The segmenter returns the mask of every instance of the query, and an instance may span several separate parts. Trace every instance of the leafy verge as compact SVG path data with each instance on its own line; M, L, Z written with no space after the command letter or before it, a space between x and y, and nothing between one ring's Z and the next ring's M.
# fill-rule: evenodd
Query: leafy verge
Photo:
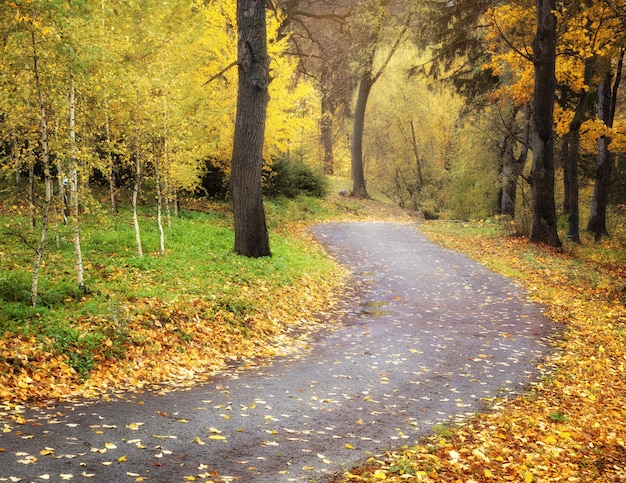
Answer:
M81 396L90 397L110 392L152 386L175 387L196 382L230 361L281 354L306 346L306 333L321 328L319 318L333 303L346 274L330 260L303 229L310 220L360 211L346 201L328 205L311 198L273 201L268 204L274 257L254 260L232 254L232 230L228 206L219 204L189 205L166 232L167 255L157 256L154 214L147 209L142 216L147 244L154 243L149 255L140 258L134 255L132 229L127 212L114 217L96 211L85 216L82 232L88 294L79 293L73 286L71 228L58 225L59 243L50 245L42 276L42 299L35 309L28 306L30 254L25 244L38 233L30 229L20 206L0 206L3 236L0 240L0 304L0 400L15 403Z

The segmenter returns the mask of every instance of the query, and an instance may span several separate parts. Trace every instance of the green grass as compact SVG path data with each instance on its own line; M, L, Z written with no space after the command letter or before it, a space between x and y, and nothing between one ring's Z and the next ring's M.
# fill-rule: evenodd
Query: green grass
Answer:
M114 342L107 355L120 356L126 340L134 336L124 331L125 317L132 315L136 300L155 299L164 301L212 298L239 317L254 309L254 300L246 301L239 296L242 286L263 283L271 289L288 286L306 274L317 275L334 271L334 265L322 251L309 245L290 232L291 223L326 219L339 209L334 205L312 198L301 197L294 200L274 199L266 204L272 254L270 258L250 259L233 254L234 238L230 211L226 205L204 211L182 211L165 230L166 255L158 254L158 232L154 208L147 207L141 210L140 223L144 257L138 257L130 211L126 207L116 217L98 210L81 218L81 241L87 293L79 291L75 281L75 263L71 226L52 226L41 273L37 307L29 307L33 251L29 246L36 246L41 230L29 228L28 218L10 213L0 213L0 334L35 338L42 343L51 345L51 352L69 355L72 367L82 376L86 376L96 362L93 357L102 341L108 339ZM80 322L91 317L102 319L103 323L89 325L88 332ZM192 335L180 334L181 340Z

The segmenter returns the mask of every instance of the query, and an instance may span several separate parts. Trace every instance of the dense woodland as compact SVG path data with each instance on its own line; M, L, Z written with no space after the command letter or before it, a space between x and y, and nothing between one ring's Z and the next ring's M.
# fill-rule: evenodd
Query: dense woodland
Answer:
M61 222L73 227L78 287L83 287L80 236L82 215L96 205L117 214L120 203L130 205L137 255L143 257L141 207L146 204L156 207L161 253L165 253L165 224L177 211L180 198L192 195L232 199L235 204L235 229L266 231L262 207L251 216L237 201L249 197L257 177L267 194L298 193L298 189L280 189L300 182L312 195L324 192L318 174L352 176L352 196L380 195L427 218L471 219L498 216L513 223L513 230L559 247L558 220L568 223L566 237L579 241L581 229L592 230L597 240L608 233L607 218L625 208L626 177L624 101L620 89L625 43L626 4L622 1L512 1L293 0L268 2L258 26L241 24L260 2L237 2L233 0L184 2L92 0L24 1L2 2L0 19L0 163L3 191L15 194L11 207L41 233L34 249L32 304L36 304L38 268L44 259L50 228ZM238 79L245 64L246 31L263 27L262 49L248 52L258 71L251 73L254 90L264 92L263 109L247 104ZM235 135L235 122L253 119L262 132L256 155L247 151L252 143ZM260 168L246 188L240 190L240 180L256 168L245 163L258 156ZM256 256L269 254L269 245L250 253L235 240L236 252ZM253 239L243 245L259 246Z

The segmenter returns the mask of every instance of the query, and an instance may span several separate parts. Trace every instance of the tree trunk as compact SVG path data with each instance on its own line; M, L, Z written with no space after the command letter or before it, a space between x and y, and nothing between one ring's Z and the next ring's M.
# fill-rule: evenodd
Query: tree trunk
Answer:
M588 118L588 114L591 106L592 96L588 89L580 93L573 118L569 126L569 131L564 137L562 145L562 154L564 174L564 187L565 197L564 210L568 215L568 236L574 243L580 243L579 222L579 192L578 169L580 162L580 129L584 121ZM593 58L586 60L585 66L584 77L586 85L590 85L592 78L595 63Z
M352 195L358 197L369 198L366 187L363 160L363 139L365 120L365 116L368 98L373 84L371 71L367 68L360 79L356 104L353 123L351 154L352 182L353 181Z
M50 170L49 159L48 133L47 120L44 100L41 83L35 33L34 30L31 35L33 54L33 61L35 84L38 99L40 118L40 157L42 164L44 173L45 195L42 216L42 224L40 241L33 262L33 267L30 300L30 305L34 307L36 305L38 293L39 273L45 250L47 241L48 223L49 210L52 198L52 179Z
M606 213L612 168L612 157L609 148L611 137L602 136L597 140L598 152L594 184L594 190L591 204L590 215L587 230L594 232L596 241L600 240L603 235L607 233L606 224ZM623 66L623 60L626 50L622 48L616 71L615 81L611 90L611 74L609 70L604 80L600 83L598 91L598 118L604 122L608 127L613 127L617 97Z
M334 103L331 98L329 73L327 68L322 68L320 85L321 97L321 108L320 131L321 141L324 153L323 158L324 173L330 176L334 174L333 130L334 112Z
M106 155L108 170L109 191L111 211L112 213L117 214L118 212L118 208L116 195L115 176L115 170L114 161L111 148L110 128L107 103L105 98L105 125L106 147Z
M265 7L265 0L237 0L238 47L238 73L239 77L236 121L231 170L231 186L233 199L235 238L234 252L249 257L271 256L262 195L261 179L262 175L264 133L268 102L269 64L267 53Z
M411 118L410 122L411 134L411 143L416 165L417 183L417 191L419 192L424 185L424 181L422 171L421 161L419 153L418 148L415 130L414 122Z
M37 223L36 220L36 202L35 204L36 188L34 166L35 162L31 159L29 162L28 187L29 207L30 223L32 228L36 228Z
M521 150L519 156L515 158L514 149L515 136L511 134L507 134L503 142L502 189L500 203L500 210L501 214L510 216L514 221L516 214L517 188L519 178L522 173L528 157L530 137L531 110L529 104L525 104L523 109L524 111L524 125L522 129ZM516 108L512 117L511 132L515 129L515 120L518 112Z
M579 196L578 167L580 159L580 125L571 129L564 137L562 148L564 167L564 178L565 194L568 217L568 236L570 240L576 243L580 243L579 226Z
M533 220L530 240L556 247L562 246L557 231L557 220L554 193L554 148L553 115L556 83L555 74L556 48L556 33L555 0L535 0L537 15L537 30L533 45L535 77L533 97L533 143L533 163L531 172Z
M139 257L143 256L142 242L141 239L140 227L138 219L138 199L141 187L142 179L142 153L140 144L141 136L141 132L139 124L140 120L137 118L135 146L135 172L131 205L132 203L132 216L138 255Z
M612 157L609 148L611 141L609 136L604 135L597 138L598 153L597 158L593 193L589 220L587 229L594 232L595 238L598 242L603 235L607 233L606 224L606 212L612 167ZM601 82L598 91L598 118L608 126L610 125L611 86L611 73L609 72Z
M77 285L79 290L85 293L86 289L84 281L84 273L82 257L82 252L80 240L79 209L79 198L78 191L79 183L76 153L75 111L75 86L73 77L72 76L70 90L70 139L71 143L70 166L70 186L72 213L72 217L74 236L73 240L74 244L75 259L76 277Z
M161 164L161 159L160 161L161 154L159 146L157 146L158 141L153 139L153 145L155 164L155 181L157 196L157 226L159 234L159 251L162 256L165 255L165 238L162 220L162 212L163 202L162 187ZM163 143L165 143L164 139Z
M324 173L327 175L334 175L334 163L333 140L333 122L332 113L324 109L324 102L322 102L322 110L320 123L321 139L324 153L323 158Z

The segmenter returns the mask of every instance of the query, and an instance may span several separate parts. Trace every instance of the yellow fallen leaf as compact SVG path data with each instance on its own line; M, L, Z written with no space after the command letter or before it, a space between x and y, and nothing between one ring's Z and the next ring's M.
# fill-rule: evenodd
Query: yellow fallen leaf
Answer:
M52 448L46 447L46 448L40 451L40 454L44 456L49 455L53 455L55 454L55 450Z
M355 449L350 443L346 443L344 447L347 449L350 449L351 450Z
M217 435L213 434L209 436L209 439L215 440L219 440L226 441L227 438L221 435Z
M132 477L139 477L140 475L136 473L131 472L127 472L126 475Z
M486 478L493 478L494 475L493 474L489 469L485 468L484 470L484 474Z
M110 449L115 449L118 447L113 443L108 442L106 443L105 444L105 448Z
M60 474L61 481L62 480L69 480L73 479L74 475L72 474Z
M305 466L304 465L303 470L310 471L314 470L314 467L312 466Z
M197 438L194 438L193 442L200 445L205 445L206 443L202 441L199 437L195 437Z
M121 455L118 459L119 462L126 462L127 460L127 458L124 454L122 457Z
M375 479L380 480L385 480L387 477L386 473L381 470L376 470L373 475Z
M48 480L50 479L50 475L48 474L42 474L44 475L39 475L38 478L44 480Z
M80 474L82 475L80 476L87 478L92 478L96 475L95 474L84 472Z

